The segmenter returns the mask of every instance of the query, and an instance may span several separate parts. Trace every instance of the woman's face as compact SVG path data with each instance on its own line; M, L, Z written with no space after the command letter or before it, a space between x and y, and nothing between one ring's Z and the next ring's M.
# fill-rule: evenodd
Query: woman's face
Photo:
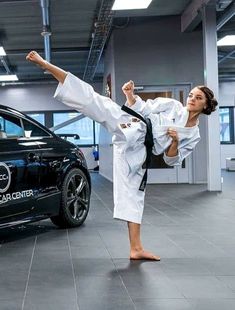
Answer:
M204 93L199 89L196 87L190 91L190 92L187 99L187 110L190 112L196 112L201 113L206 106L206 97Z

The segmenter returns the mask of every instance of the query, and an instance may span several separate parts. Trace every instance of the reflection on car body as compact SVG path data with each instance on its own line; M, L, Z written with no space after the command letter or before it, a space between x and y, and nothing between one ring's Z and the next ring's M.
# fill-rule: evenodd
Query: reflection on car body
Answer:
M53 223L61 227L73 227L81 225L85 220L89 211L90 195L90 176L87 168L85 159L78 147L69 142L62 139L42 125L19 111L0 105L0 228L18 224L23 222L34 221L50 217Z

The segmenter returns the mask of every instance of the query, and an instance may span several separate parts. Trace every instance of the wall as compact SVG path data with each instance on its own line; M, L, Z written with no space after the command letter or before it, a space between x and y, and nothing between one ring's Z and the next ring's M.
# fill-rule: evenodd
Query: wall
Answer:
M71 110L71 108L56 100L53 97L55 91L58 83L50 83L46 84L44 83L36 85L31 85L25 84L27 85L11 86L4 86L0 87L0 104L2 104L24 112L25 111L38 111L61 110ZM101 83L97 83L92 85L98 92L102 92L102 87Z
M113 157L112 138L106 129L101 126L100 130L99 149L99 171L101 175L112 181L113 177ZM105 59L104 68L105 68L103 84L103 93L105 93L107 78L110 74L111 78L111 83L112 87L111 88L112 98L115 102L116 95L115 80L116 77L115 74L114 59L116 51L114 50L113 37L111 37L109 43L107 50L106 48Z
M125 29L114 29L112 37L112 42L115 53L114 57L115 73L115 100L121 105L124 100L121 90L123 83L131 79L135 81L136 85L170 85L184 83L188 84L190 83L194 86L203 83L203 63L202 34L200 30L192 33L181 33L180 26L180 17L160 17L162 18L142 19L142 22L133 20ZM206 127L205 116L200 119L200 129L202 138L199 145L194 152L194 182L206 182ZM109 53L104 56L107 59L114 56Z
M224 106L235 106L235 82L220 82L219 87L219 104L221 107ZM224 169L226 168L226 158L229 157L235 157L235 144L231 144L227 145L222 144L221 147L221 168ZM234 114L234 118L235 120L235 116Z

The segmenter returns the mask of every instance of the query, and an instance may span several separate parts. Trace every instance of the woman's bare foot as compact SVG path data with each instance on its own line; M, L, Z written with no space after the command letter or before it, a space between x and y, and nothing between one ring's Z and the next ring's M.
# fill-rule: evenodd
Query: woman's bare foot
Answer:
M46 65L46 61L35 51L31 51L31 53L30 51L26 57L27 60L32 62L38 65L42 68L45 69Z
M130 260L145 260L160 261L160 256L155 255L150 252L148 252L142 249L143 250L132 250L130 254Z

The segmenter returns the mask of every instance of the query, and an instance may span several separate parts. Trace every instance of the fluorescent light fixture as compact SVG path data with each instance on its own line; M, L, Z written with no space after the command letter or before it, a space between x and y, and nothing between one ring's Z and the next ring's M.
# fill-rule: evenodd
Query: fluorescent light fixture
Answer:
M17 75L0 75L0 82L13 81L18 81L18 79Z
M217 46L230 46L235 45L235 35L228 35L224 37L217 42Z
M0 56L6 56L6 54L4 49L1 45L0 47Z
M113 5L112 10L125 10L142 9L146 9L152 1L153 0L115 0L114 4Z

